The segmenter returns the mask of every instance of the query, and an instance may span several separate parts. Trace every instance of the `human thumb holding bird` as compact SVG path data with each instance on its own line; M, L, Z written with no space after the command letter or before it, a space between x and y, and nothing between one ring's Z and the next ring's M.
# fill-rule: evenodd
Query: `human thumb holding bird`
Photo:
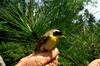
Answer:
M57 48L53 49L52 51L46 52L42 52L35 54L36 55L30 54L30 55L23 58L14 66L58 66L58 56L59 52Z

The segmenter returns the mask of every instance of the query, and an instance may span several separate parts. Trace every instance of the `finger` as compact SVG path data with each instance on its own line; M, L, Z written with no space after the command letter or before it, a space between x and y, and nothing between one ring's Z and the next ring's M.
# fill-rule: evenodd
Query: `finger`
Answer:
M92 61L88 66L100 66L100 59L95 59L97 60Z
M46 66L58 66L58 60L55 60L50 63L45 65Z
M54 49L54 50L47 52L42 52L35 55L34 56L35 61L42 65L46 65L47 64L51 61L53 60L58 56L59 52L57 48Z
M32 60L32 55L30 55L28 56L23 58L14 66L37 66L37 64L33 58Z
M42 52L34 55L30 54L30 55L26 57L21 59L16 66L43 66L49 62L53 59L57 58L56 57L59 53L58 49L56 47L54 50L47 52Z
M58 66L59 64L58 60L58 56L57 55L56 59L52 60L50 63L45 65L46 66Z

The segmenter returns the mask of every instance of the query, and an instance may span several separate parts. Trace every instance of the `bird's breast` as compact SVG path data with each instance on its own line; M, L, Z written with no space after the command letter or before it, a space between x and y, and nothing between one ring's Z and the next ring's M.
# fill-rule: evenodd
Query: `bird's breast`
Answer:
M56 38L50 38L46 43L44 47L45 49L50 50L51 50L56 47L57 42L58 42Z

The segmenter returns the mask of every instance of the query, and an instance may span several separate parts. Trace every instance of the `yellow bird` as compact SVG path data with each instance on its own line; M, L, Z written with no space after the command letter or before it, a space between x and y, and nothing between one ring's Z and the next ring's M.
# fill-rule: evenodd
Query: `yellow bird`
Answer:
M44 37L41 37L41 38L37 40L35 52L44 51L49 51L55 48L56 46L57 48L57 43L59 42L60 38L64 37L61 31L57 29L52 29L48 31L42 36Z

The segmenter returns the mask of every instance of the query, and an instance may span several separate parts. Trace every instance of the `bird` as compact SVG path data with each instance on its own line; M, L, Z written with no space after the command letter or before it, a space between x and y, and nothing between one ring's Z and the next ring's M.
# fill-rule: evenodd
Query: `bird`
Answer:
M57 47L57 44L62 37L64 37L64 36L60 30L56 29L52 29L48 31L43 35L43 36L36 41L36 45L35 52L39 52L43 51L43 52L52 50L53 49Z

